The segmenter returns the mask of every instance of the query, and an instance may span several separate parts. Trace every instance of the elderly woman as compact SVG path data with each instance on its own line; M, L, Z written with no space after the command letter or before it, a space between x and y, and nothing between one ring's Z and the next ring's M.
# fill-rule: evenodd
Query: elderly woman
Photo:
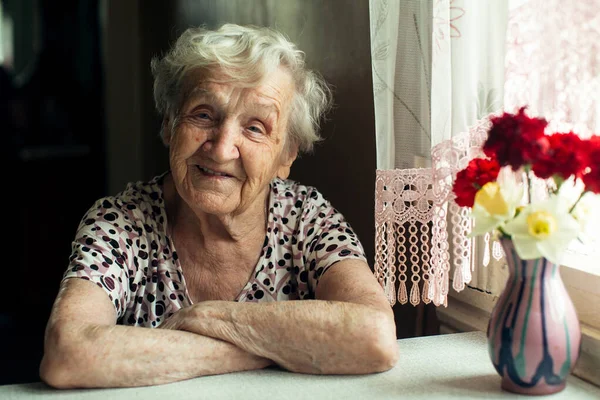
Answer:
M163 117L162 138L169 150L170 170L150 181L133 183L118 195L98 200L83 218L73 243L71 257L47 326L44 357L40 369L42 380L57 388L142 386L276 365L294 372L322 374L363 374L387 370L397 362L397 348L392 310L365 260L361 244L348 223L316 189L286 179L299 152L308 152L318 139L318 121L331 102L328 88L321 78L304 67L303 53L279 33L266 28L245 27L228 24L215 31L189 28L164 58L152 61L155 103Z

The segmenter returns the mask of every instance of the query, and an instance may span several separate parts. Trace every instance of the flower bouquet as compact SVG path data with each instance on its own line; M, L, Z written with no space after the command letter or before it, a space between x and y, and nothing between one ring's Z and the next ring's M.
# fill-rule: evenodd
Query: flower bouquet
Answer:
M583 139L574 133L546 133L548 123L545 119L528 117L525 106L514 113L506 113L492 118L488 136L483 146L484 157L472 159L466 168L458 172L453 187L456 204L470 208L473 225L471 236L477 236L492 233L502 244L510 273L507 283L492 313L488 326L488 350L495 368L502 378L502 386L505 390L527 394L550 394L561 390L578 357L581 336L579 322L573 305L557 270L569 246L576 240L589 241L589 232L600 224L600 136ZM534 181L544 189L541 195L533 195Z

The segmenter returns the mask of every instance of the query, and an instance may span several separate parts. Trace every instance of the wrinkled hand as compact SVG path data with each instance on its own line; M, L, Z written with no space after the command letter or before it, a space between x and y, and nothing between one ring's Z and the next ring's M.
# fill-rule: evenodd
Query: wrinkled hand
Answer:
M194 306L188 306L190 307L185 307L179 310L172 315L158 326L158 329L181 330L185 330L186 324L188 320L191 309Z
M226 317L228 312L234 309L238 303L219 301L204 301L181 309L176 312L159 325L158 329L164 329L185 331L220 341L226 342L234 346L247 353L244 357L248 359L247 369L259 369L276 365L273 360L257 355L245 347L235 343L231 338L231 330L226 327L217 317Z
M210 330L223 319L226 319L229 314L239 303L223 301L204 301L181 309L176 312L162 323L158 328L160 329L181 330L193 332L199 334L210 336L215 335L205 331L206 329Z
M165 329L185 331L212 338L228 342L248 351L257 354L251 348L247 348L248 344L244 337L240 337L238 330L234 326L232 319L233 313L241 308L246 308L256 306L254 303L239 303L224 301L203 301L179 310L163 322L158 329Z

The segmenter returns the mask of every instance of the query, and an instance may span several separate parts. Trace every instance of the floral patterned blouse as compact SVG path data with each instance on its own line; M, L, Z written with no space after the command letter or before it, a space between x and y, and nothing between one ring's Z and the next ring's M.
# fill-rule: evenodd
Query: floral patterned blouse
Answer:
M92 281L105 291L115 307L119 324L149 327L156 327L178 310L192 304L175 247L167 234L167 220L162 189L164 173L148 182L130 183L124 191L113 197L106 197L97 201L82 219L73 242L69 266L62 279L79 278ZM344 259L358 259L366 261L363 248L348 222L315 188L301 185L291 180L274 179L270 184L270 194L267 230L262 251L254 273L235 300L254 302L313 299L318 280L332 264Z

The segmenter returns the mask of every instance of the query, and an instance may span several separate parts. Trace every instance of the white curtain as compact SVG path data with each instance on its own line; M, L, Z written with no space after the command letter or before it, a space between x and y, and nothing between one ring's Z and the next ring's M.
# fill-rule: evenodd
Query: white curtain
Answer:
M454 175L478 154L487 134L490 116L523 105L551 120L552 126L571 127L583 133L599 129L600 56L600 0L579 0L567 3L556 0L370 0L372 60L375 103L378 167L376 187L376 254L375 273L392 302L417 304L421 301L445 306L450 282L456 291L462 290L467 283L487 292L499 293L506 277L506 269L484 265L503 263L501 247L488 236L476 240L467 237L471 227L468 210L459 208L452 200L451 187Z
M412 168L430 158L431 144L430 110L431 68L432 8L429 1L370 0L373 85L375 98L377 144L377 169Z
M378 159L376 219L377 274L391 301L410 302L415 305L422 301L445 305L450 274L455 275L454 284L458 289L471 280L472 246L464 234L466 215L456 207L448 207L449 189L453 174L465 165L478 147L478 143L471 143L469 128L477 125L479 120L502 107L506 26L508 18L508 6L505 1L451 0L422 1L416 0L370 0L371 33ZM451 263L457 266L456 272L450 270Z
M378 169L409 168L428 164L418 157L429 159L432 147L465 131L478 120L502 107L505 43L508 9L507 1L464 0L460 1L446 0L425 1L417 0L370 0L373 79L375 97Z

